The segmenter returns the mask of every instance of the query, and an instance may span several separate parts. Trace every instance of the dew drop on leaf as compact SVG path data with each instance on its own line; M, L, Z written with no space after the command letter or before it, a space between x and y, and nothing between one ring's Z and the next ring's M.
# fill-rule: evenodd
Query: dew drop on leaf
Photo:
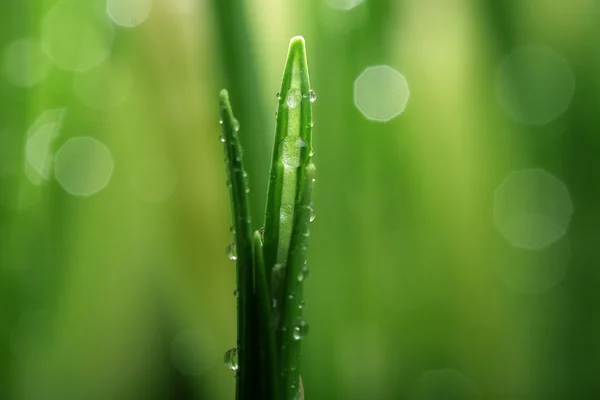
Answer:
M300 90L298 89L290 89L287 94L286 97L286 101L287 105L291 108L295 108L300 104L302 96Z
M234 118L233 121L233 128L236 132L239 131L240 128L240 124L238 120Z
M317 94L314 90L310 90L309 95L311 103L314 103L317 99Z
M300 164L300 153L298 143L299 142L305 143L299 139L289 136L281 142L281 151L280 149L283 164L289 168L297 168Z
M224 358L224 362L227 367L228 368L233 371L237 371L239 367L238 358L239 360L239 352L238 348L232 348L226 352Z
M227 255L229 259L233 261L237 260L237 252L235 242L231 242L227 247Z
M309 210L310 214L309 222L313 222L315 220L316 216L316 214L313 208L309 206Z
M294 325L293 332L293 336L294 340L299 340L306 336L308 333L309 328L307 322L301 319L295 327Z
M302 282L308 277L309 271L308 267L306 265L302 266L302 267L298 276L297 279L300 282Z

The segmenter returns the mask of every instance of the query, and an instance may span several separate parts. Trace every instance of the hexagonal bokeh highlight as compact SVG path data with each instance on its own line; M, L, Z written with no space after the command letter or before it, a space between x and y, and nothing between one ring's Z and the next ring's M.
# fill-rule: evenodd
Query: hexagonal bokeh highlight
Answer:
M408 84L405 78L401 73L389 66L385 65L371 66L364 70L354 82L354 102L357 108L367 119L380 122L387 122L404 112L410 95Z
M549 48L540 46L525 46L517 48L500 64L496 78L496 94L501 105L508 114L515 120L520 123L532 125L544 125L558 118L568 109L575 91L575 79L571 68L566 60Z
M347 11L352 9L362 4L363 4L364 0L326 0L326 4L333 9Z
M573 211L573 204L567 188L562 181L542 169L529 169L512 172L496 190L494 196L494 225L513 247L529 249L542 249L553 243L565 235L568 229Z

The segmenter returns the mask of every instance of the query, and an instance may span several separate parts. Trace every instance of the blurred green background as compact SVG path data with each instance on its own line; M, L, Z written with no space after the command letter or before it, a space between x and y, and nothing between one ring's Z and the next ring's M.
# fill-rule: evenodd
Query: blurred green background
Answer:
M278 89L289 39L296 34L306 37L312 84L319 96L315 106L316 221L311 225L310 276L305 285L306 315L311 332L304 340L302 375L307 399L600 399L600 322L597 309L600 299L600 4L595 0L285 0L1 0L0 11L0 399L233 399L235 375L223 365L223 353L235 344L234 266L224 252L231 239L229 207L218 121L218 91L228 87L239 122L250 179L254 228L262 224Z

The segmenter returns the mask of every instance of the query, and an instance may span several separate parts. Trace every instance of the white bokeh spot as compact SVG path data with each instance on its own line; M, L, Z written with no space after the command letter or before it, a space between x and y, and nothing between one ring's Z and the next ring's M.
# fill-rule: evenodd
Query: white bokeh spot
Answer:
M43 112L30 127L27 132L27 138L25 146L25 157L26 161L25 168L26 175L31 182L36 185L40 185L45 180L52 178L53 154L52 146L55 139L59 136L66 109L54 109Z
M330 7L337 10L343 10L345 11L350 10L362 4L363 4L364 0L325 0L325 3Z
M573 211L573 205L567 187L558 179L542 169L529 169L512 172L496 190L494 194L494 222L495 226L511 245L521 248L532 249L541 249L551 244L565 235L568 229Z
M3 72L5 76L10 82L16 86L26 88L32 87L44 80L48 73L50 65L42 51L41 46L38 40L34 38L23 38L10 43L6 48L3 55Z
M153 6L153 0L106 0L106 5L107 13L112 20L118 25L125 27L134 27L142 23L149 17Z
M90 137L76 137L68 140L57 152L55 156L55 178L67 193L77 196L90 196L105 188L108 184L111 178L114 166L112 156L110 150L102 143Z
M410 95L408 84L405 78L401 73L386 65L371 66L361 73L354 83L354 101L357 108L367 119L382 122L387 122L404 112L406 106Z
M524 46L517 48L500 64L496 78L496 94L501 105L510 116L518 122L533 125L544 125L561 116L569 107L575 91L575 79L571 68L565 59L547 47L535 46Z
M72 0L66 0L56 4L44 17L42 23L42 33L41 38L43 51L54 64L62 69L72 71L85 71L99 64L109 56L114 37L114 28L106 16L98 14L94 9L93 2Z

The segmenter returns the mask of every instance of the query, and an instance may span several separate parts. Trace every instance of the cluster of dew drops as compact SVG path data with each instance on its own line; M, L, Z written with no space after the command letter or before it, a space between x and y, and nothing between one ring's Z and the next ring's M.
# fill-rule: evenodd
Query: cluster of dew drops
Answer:
M311 90L307 93L303 94L297 89L290 89L286 95L286 104L293 109L297 107L300 103L302 98L309 99L312 104L317 100L317 95L315 91ZM239 349L235 347L226 351L224 358L224 362L227 368L236 372L239 368ZM299 319L297 324L293 327L292 336L294 340L298 341L308 334L309 327L305 320ZM235 240L227 246L226 251L227 256L230 260L235 262L237 259L237 253ZM307 278L309 270L305 263L302 267L297 279L301 283ZM313 222L316 217L314 209L309 205L310 217L309 215L309 222ZM237 119L234 119L233 126L235 133L239 131L240 125ZM220 140L223 144L226 141L225 136L221 134ZM260 227L259 232L264 235L264 227ZM304 300L298 306L301 310L304 306ZM230 232L235 235L235 229L232 225ZM279 101L281 98L279 91L276 96ZM244 170L244 180L249 176ZM238 296L238 290L234 290L234 296ZM273 299L273 306L276 307L276 299ZM227 187L231 185L231 181L227 181ZM219 123L222 125L223 121L219 119ZM311 128L315 123L311 122ZM284 326L281 330L287 330Z
M300 90L295 88L288 90L288 91L285 97L286 103L288 107L293 109L297 107L301 102L301 98L309 99L312 104L317 100L317 93L312 89L307 93L302 94ZM279 100L281 100L281 94L278 92L275 97Z

